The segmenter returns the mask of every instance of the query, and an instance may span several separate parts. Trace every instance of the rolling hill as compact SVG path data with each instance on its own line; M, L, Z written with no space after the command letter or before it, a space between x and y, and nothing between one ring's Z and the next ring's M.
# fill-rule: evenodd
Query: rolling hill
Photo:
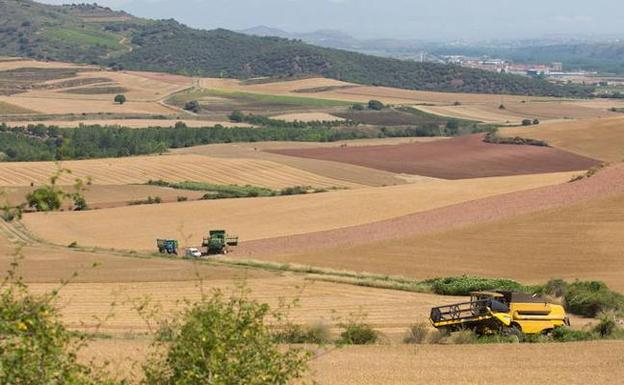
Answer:
M317 75L350 82L423 90L440 91L556 96L589 96L591 89L577 86L560 86L541 80L431 63L421 63L371 56L352 52L309 45L300 41L273 37L250 36L222 29L206 31L190 28L173 20L157 21L137 18L128 14L92 5L55 6L42 4L29 0L0 0L0 55L25 56L40 59L99 64L118 68L170 72L200 76L244 78L263 77L287 77Z

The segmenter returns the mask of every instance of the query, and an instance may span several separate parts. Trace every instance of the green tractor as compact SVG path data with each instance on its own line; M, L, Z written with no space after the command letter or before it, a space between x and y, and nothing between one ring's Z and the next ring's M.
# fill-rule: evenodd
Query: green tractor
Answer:
M159 239L157 239L157 245L158 249L161 254L172 254L177 255L178 251L179 245L177 240Z
M228 236L225 230L211 230L208 237L204 237L203 241L202 246L206 248L206 255L219 254L227 254L231 246L237 246L239 242L239 238L236 236Z

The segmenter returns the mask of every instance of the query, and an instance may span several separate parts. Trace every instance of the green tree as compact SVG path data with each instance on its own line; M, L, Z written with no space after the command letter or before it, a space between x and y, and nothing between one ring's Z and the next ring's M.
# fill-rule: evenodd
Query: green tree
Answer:
M384 104L381 102L377 100L370 100L368 104L368 107L369 109L378 111L383 109L384 108Z
M241 111L235 110L237 111L234 111L229 115L229 119L233 122L237 122L239 123L244 121L245 120L245 116Z
M119 94L121 95L116 95L114 99L114 102L119 104L122 105L122 104L126 103L127 99L125 95L123 95Z
M185 103L184 109L187 111L189 111L195 113L199 113L201 106L199 102L195 100L193 100Z
M247 299L244 295L228 298L216 290L212 295L193 305L161 329L155 348L146 365L144 385L235 385L239 384L252 385L286 385L292 380L301 377L307 368L308 353L300 349L280 349L266 322L271 315L271 311L268 305Z

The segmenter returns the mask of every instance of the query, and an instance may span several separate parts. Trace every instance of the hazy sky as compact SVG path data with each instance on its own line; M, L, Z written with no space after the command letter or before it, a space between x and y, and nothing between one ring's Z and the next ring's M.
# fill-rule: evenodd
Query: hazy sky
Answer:
M434 40L463 39L528 38L554 34L579 34L588 35L617 34L624 35L624 1L620 0L422 0L99 0L98 3L118 9L123 9L138 16L154 18L174 18L190 26L210 29L220 27L237 30L259 25L265 25L295 32L305 32L321 29L338 29L360 37L392 37ZM48 3L63 4L73 0L41 0Z

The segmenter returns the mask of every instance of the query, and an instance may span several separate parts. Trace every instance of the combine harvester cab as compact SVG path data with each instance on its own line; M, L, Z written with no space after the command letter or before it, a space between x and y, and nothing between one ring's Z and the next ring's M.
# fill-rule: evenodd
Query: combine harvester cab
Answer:
M520 292L501 291L493 292L472 292L470 302L460 303L432 308L430 319L435 328L451 332L466 329L470 329L479 334L493 334L497 333L518 335L525 334L546 334L559 327L570 324L562 305L549 303L542 297Z
M232 246L238 246L239 238L235 236L228 236L225 230L211 230L208 237L204 237L202 244L202 246L206 248L206 255L221 254L227 254Z

